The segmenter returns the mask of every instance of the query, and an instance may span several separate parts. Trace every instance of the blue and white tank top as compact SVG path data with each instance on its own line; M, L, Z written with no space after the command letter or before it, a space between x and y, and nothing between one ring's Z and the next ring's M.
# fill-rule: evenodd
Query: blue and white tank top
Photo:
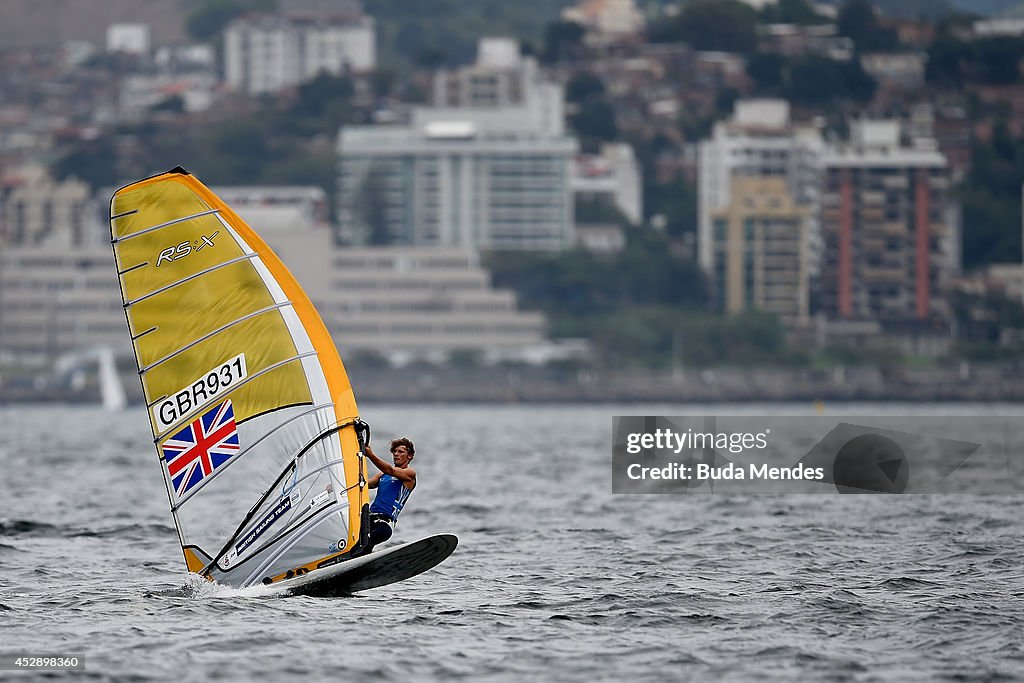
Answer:
M378 514L386 516L393 521L397 521L398 516L412 492L409 488L405 487L402 481L393 476L385 474L378 480L377 494L370 508L371 514Z

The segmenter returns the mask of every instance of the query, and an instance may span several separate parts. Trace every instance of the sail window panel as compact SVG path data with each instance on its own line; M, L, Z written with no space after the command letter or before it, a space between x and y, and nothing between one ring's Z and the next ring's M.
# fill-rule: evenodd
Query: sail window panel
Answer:
M215 403L232 396L237 421L286 405L307 404L313 400L306 374L290 337L284 329L278 334L269 334L259 316L234 327L228 332L216 335L173 357L143 375L143 381L147 402L152 403L164 396L173 396L186 389L190 395L185 405L201 405L212 394L199 385L198 392L192 390L193 383L198 384L212 372L216 372L224 365L240 354L244 354L245 378L235 383L238 388L226 393L217 395Z
M326 548L333 554L333 548L337 547L338 539L344 539L347 532L346 526L340 515L343 511L334 508L327 513L320 513L306 519L310 522L304 526L304 532L300 538L291 537L281 541L288 544L288 552L283 554L275 550L281 547L281 543L274 544L265 552L260 554L259 558L242 564L239 569L243 575L253 572L258 567L263 566L268 558L273 557L272 562L255 577L254 583L264 576L268 577L285 575L288 571L296 569L295 558L304 558L307 570L316 567L325 557L322 549Z
M207 211L211 208L192 190L183 183L168 179L163 182L141 182L137 189L119 191L114 197L111 204L111 216L121 216L111 220L112 235L116 240L137 232L178 219Z
M273 486L298 452L324 431L332 420L329 408L309 413L307 407L296 406L267 413L238 426L240 455L222 467L182 500L176 512L180 526L188 542L198 545L211 555L216 554L232 537L255 503ZM239 535L241 540L278 505L283 496L293 499L292 492L297 488L301 497L269 523L259 537L251 539L242 556L247 555L285 529L293 518L292 510L301 511L304 499L306 510L310 508L309 501L320 492L310 492L315 479L306 476L311 466L340 458L335 439L332 447L328 439L328 445L321 447L307 462L304 455L295 476L282 480ZM338 483L331 488L336 491L345 488Z
M254 512L239 534L231 535L237 528L237 523L217 530L220 548L229 540L232 546L225 555L225 562L229 568L239 561L252 557L291 527L306 521L332 507L337 511L339 503L345 505L344 484L337 476L340 453L334 439L329 437L323 441L315 443L296 463L296 467L281 482L269 481L270 494ZM332 550L329 545L347 537L347 531L342 516L335 516L331 523L333 530L322 544L306 549L305 553L290 552L289 562L307 563L322 558ZM182 507L181 519L184 525L198 517L190 507ZM249 477L256 478L260 473L249 471ZM235 523L249 515L247 510ZM260 495L254 495L252 500L258 500ZM251 562L251 572L256 565Z
M130 305L128 312L131 334L135 336L148 330L157 329L136 339L136 351L141 369L148 366L184 346L251 313L270 307L276 303L251 262L241 261L217 269ZM274 337L285 336L283 320L279 331L271 330L263 332Z
M125 296L129 302L173 283L239 257L244 253L242 248L231 236L215 214L210 214L176 224L148 233L115 245Z

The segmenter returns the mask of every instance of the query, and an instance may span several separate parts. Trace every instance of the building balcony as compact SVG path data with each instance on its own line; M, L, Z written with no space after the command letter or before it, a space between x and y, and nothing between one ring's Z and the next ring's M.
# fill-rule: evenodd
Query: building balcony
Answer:
M881 221L877 227L877 231L885 235L894 235L905 236L910 232L909 227L905 222L895 221Z
M860 218L862 223L879 223L885 221L885 210L881 207L862 207L860 213Z
M905 267L881 266L863 266L860 271L861 279L866 282L892 282L901 283L909 280L911 275Z

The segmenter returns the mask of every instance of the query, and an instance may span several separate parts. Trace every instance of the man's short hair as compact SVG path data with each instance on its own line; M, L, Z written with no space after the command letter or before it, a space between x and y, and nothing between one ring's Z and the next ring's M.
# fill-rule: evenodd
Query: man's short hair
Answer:
M389 447L391 453L394 453L397 447L402 446L406 447L411 458L415 455L415 448L412 441L404 437L394 439L390 442Z

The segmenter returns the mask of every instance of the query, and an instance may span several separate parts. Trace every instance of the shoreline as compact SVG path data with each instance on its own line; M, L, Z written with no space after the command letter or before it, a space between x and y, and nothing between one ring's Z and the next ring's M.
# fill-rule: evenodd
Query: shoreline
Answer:
M721 369L697 371L673 377L671 373L576 370L525 367L455 368L424 366L351 371L350 378L360 403L441 403L532 404L693 403L704 404L795 402L985 402L1024 402L1024 373L1014 365L979 366L966 373L956 369L933 369L884 374L875 369L857 368L826 372L801 369ZM95 381L74 389L28 382L6 382L0 386L0 404L54 402L99 403L101 394ZM143 404L141 385L133 374L121 378L130 405Z

